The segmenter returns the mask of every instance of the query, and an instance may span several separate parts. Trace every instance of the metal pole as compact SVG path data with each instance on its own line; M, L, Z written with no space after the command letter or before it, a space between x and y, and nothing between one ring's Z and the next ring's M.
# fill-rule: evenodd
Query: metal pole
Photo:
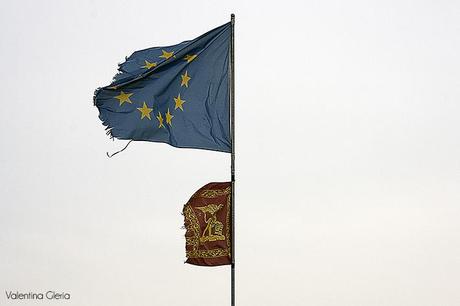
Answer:
M234 99L235 94L234 61L234 33L235 15L231 13L231 33L230 56L230 120L231 128L230 126L231 142L231 207L232 211L231 226L232 227L231 232L231 305L235 306L235 97Z

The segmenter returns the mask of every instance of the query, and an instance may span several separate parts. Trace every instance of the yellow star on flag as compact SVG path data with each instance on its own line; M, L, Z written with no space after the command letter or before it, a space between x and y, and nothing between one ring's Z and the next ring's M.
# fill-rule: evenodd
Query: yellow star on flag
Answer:
M122 104L126 102L132 104L132 102L129 97L134 94L132 93L124 93L122 90L121 93L117 96L114 97L119 100L119 105L121 106Z
M188 82L190 81L191 77L189 76L187 71L186 70L185 74L181 75L182 80L181 83L181 87L185 85L185 87L189 88L188 87Z
M171 115L169 108L168 107L168 112L165 114L166 118L167 125L168 123L171 127L172 125L172 118L175 116Z
M145 101L144 103L143 101L143 107L141 108L137 108L141 113L141 119L145 118L146 116L150 121L151 119L150 114L153 110L153 108L148 108Z
M177 95L179 96L174 98L175 104L175 109L180 108L183 112L183 103L185 103L185 100L182 100L180 96L180 94Z
M146 60L144 60L145 64L145 65L140 68L150 69L157 66L157 63L155 62L152 63Z
M174 52L175 51L168 52L164 50L162 50L162 55L158 57L168 59L173 56Z
M157 120L158 118L159 124L158 128L162 128L161 127L165 128L165 126L163 124L163 118L160 112L158 112L158 116L156 116Z
M194 60L197 56L197 54L193 54L195 55L187 55L184 57L184 61L185 60L189 63Z

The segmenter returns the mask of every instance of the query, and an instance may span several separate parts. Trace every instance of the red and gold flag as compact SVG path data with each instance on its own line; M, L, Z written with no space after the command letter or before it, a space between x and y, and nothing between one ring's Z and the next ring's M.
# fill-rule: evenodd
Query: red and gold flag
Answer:
M203 266L214 266L231 264L231 182L225 182L223 183L210 183L204 186L196 192L184 206L183 211L185 221L186 235L186 253L187 259L186 263Z

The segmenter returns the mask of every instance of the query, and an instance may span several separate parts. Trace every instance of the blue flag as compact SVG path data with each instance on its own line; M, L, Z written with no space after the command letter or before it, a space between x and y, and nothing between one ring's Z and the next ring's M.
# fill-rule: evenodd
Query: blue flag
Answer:
M171 46L151 48L134 52L124 63L119 64L118 73L111 84L95 91L94 102L99 111L99 116L111 136L116 138L167 143L175 147L205 149L226 152L231 152L231 146L229 120L229 52L231 33L231 24L227 23L206 33L195 39Z

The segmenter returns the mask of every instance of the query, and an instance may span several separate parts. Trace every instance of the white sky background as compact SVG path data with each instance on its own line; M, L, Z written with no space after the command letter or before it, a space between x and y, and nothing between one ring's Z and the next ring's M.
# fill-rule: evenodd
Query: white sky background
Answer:
M208 182L229 180L229 154L173 148L165 144L133 143L126 151L109 160L104 154L121 148L125 142L109 140L92 104L93 89L108 83L116 71L117 63L137 49L178 43L193 38L229 20L231 12L236 13L237 209L237 305L392 306L460 306L460 59L460 3L456 1L233 1L2 1L0 8L1 107L0 118L0 305L26 304L7 300L4 290L71 292L70 302L42 302L46 304L83 306L166 305L229 305L230 267L204 268L182 264L185 259L181 209L193 192Z

